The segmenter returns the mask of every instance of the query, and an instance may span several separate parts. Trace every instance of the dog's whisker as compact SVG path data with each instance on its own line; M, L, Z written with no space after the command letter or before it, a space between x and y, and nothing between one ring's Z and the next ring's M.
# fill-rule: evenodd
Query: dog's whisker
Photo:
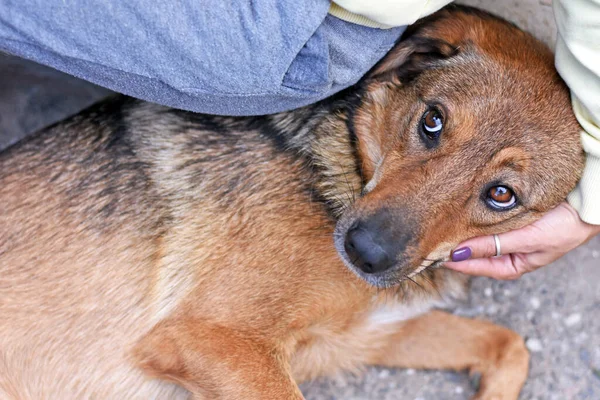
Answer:
M348 179L348 174L345 170L342 164L337 155L335 156L342 173L345 182L348 189L348 191L347 195L349 198L350 203L352 203L356 200L355 195L355 191L350 184L349 180Z
M424 288L414 280L411 278L407 276L403 277L406 278L408 281L409 282L415 285L423 290L424 290Z
M443 296L439 290L438 290L437 286L434 281L429 278L426 273L423 273L418 276L420 276L427 282L429 283L430 287L434 289L440 298L443 298Z
M406 276L407 279L412 282L424 291L426 291L426 289L420 284L409 276Z

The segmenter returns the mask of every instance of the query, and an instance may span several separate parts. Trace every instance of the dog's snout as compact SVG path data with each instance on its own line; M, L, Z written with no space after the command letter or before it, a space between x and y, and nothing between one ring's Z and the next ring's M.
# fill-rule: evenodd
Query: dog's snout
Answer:
M374 274L387 271L399 262L411 237L409 228L396 213L383 209L371 216L354 222L346 234L344 246L350 262L356 267L367 274Z
M343 244L347 259L353 266L366 274L380 274L402 265L407 260L406 251L414 236L412 225L403 217L406 213L401 210L384 208L374 213L355 220L346 232Z
M393 257L389 255L385 248L381 246L377 237L377 233L367 229L365 224L360 223L348 231L345 242L345 249L347 253L354 265L366 273L375 273L384 271L390 268L393 264Z

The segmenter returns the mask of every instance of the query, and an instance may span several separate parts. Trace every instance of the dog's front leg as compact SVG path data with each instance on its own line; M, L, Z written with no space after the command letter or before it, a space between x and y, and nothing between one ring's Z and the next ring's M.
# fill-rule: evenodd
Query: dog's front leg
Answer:
M411 368L468 370L482 374L480 388L474 399L487 400L516 400L527 377L529 354L521 337L516 333L506 328L485 321L463 318L439 311L433 311L420 317L401 323L396 331L386 341L387 345L378 349L370 363L374 365Z
M302 400L303 396L290 375L288 364L275 344L270 343L257 335L239 333L227 328L216 326L192 319L180 318L159 322L134 348L134 356L139 366L151 376L176 382L190 391L195 399L268 400L279 399Z

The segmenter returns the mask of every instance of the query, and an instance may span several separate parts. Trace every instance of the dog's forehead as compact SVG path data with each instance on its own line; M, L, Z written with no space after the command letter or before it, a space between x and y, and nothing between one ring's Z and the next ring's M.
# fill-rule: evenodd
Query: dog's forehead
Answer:
M449 146L441 146L440 151L451 152L471 165L479 164L481 168L516 172L511 176L521 176L528 180L527 185L534 190L538 187L546 191L551 187L561 190L565 181L572 181L580 166L579 126L572 112L568 90L551 65L544 64L543 68L539 67L541 60L530 65L520 64L510 65L504 60L496 60L486 52L467 51L454 59L448 60L440 68L424 73L415 81L419 97L426 103L440 104L447 112L446 126Z
M456 57L452 62L448 61L445 66L425 74L419 79L418 86L419 95L426 103L439 103L448 110L450 119L470 124L472 129L485 129L493 131L510 131L510 135L495 134L491 137L501 140L536 142L543 137L558 139L573 140L575 134L579 129L571 109L568 90L554 69L532 67L525 65L510 66L493 59L489 55L470 52Z

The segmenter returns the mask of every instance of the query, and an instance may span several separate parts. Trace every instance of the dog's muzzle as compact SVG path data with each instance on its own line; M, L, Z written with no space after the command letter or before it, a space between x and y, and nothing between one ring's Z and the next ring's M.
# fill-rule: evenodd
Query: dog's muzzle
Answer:
M362 271L369 274L382 272L387 270L395 264L395 257L390 252L386 245L379 242L377 232L371 231L362 223L357 223L354 227L349 230L345 239L344 247L348 256L353 264Z
M361 277L371 282L380 278L386 281L400 268L406 259L406 251L413 237L410 226L403 221L397 209L392 212L387 209L381 209L372 214L348 216L338 223L337 231L336 244L338 251L348 266Z

